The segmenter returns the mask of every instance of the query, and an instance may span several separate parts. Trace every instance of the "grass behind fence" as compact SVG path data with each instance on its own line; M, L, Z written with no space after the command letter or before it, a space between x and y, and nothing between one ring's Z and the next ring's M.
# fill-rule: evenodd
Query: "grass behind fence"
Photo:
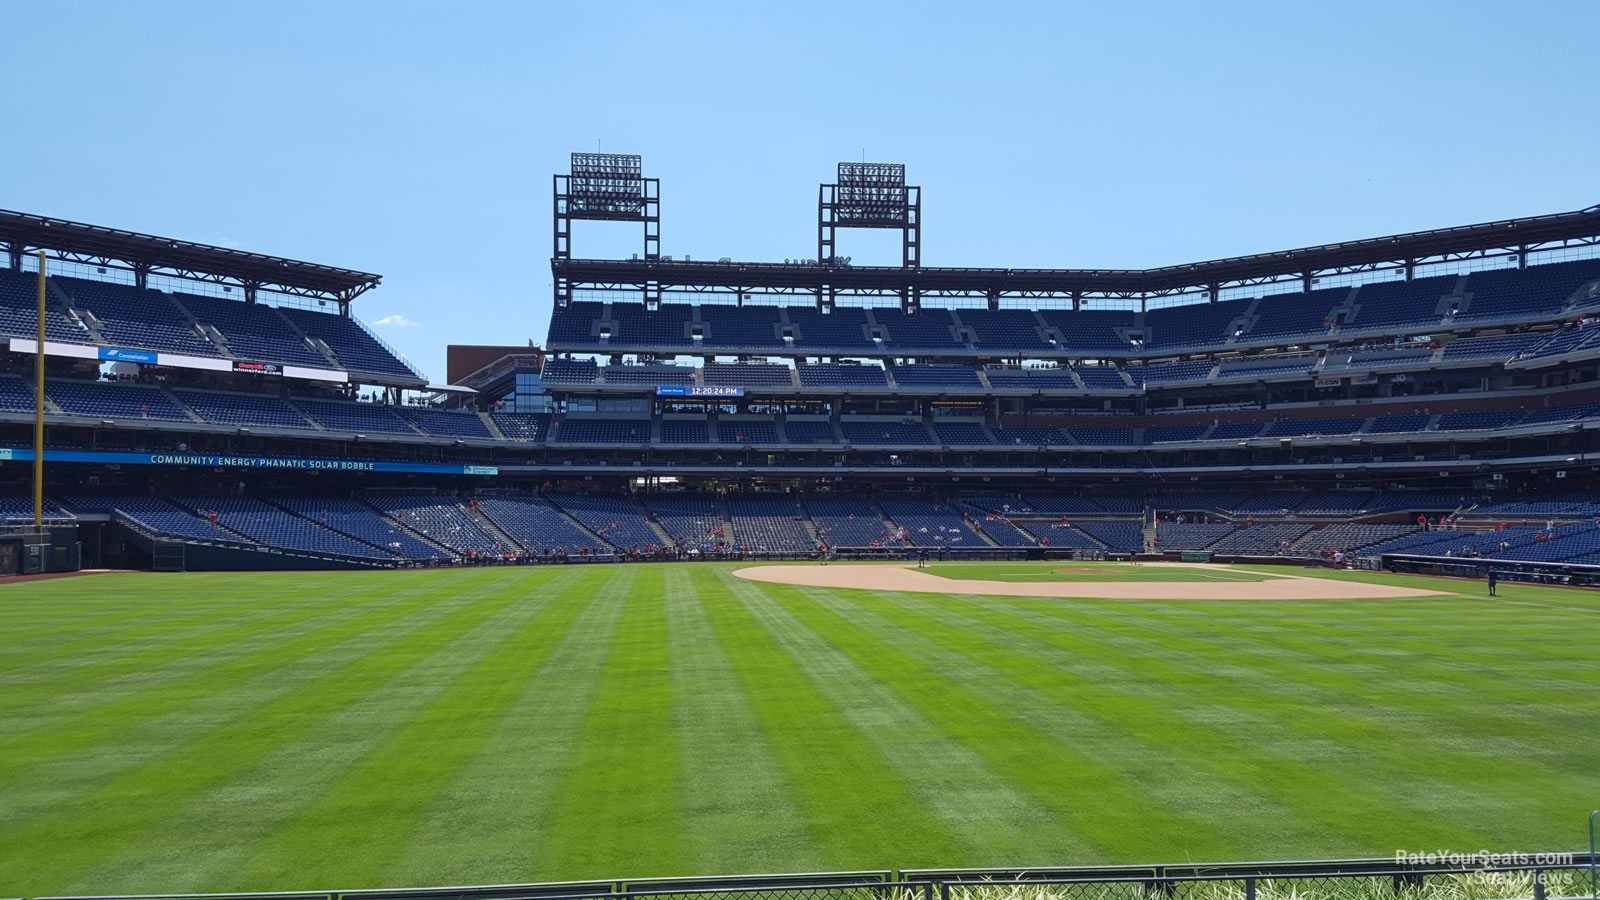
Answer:
M1461 590L1444 598L1347 602L1148 602L965 597L788 587L734 579L731 566L704 564L400 572L102 576L0 587L0 896L372 887L861 868L1050 865L1384 856L1396 851L1575 848L1600 790L1600 594L1505 584L1492 602L1479 584L1366 574L1335 576ZM1439 900L1529 895L1461 881Z

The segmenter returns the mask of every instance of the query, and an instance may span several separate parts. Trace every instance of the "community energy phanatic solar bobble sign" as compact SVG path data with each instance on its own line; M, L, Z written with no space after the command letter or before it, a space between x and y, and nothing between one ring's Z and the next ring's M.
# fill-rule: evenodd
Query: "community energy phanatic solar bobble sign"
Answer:
M443 474L492 476L500 474L498 467L337 459L177 453L144 453L120 451L93 451L53 450L46 453L46 463L86 463L171 466L239 469ZM26 448L0 448L0 461L33 461L33 450Z

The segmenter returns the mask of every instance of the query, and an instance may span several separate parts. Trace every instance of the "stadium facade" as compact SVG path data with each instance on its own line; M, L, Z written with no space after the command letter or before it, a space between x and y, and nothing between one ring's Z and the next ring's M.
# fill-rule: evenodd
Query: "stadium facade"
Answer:
M896 164L846 164L818 191L816 259L772 264L676 259L661 254L662 194L637 157L579 153L554 185L553 312L544 347L451 347L448 384L432 384L354 316L354 302L381 281L366 273L18 213L0 212L0 350L0 514L13 524L29 519L37 251L49 256L46 408L49 517L71 529L56 555L95 565L219 567L440 564L504 554L590 560L685 554L808 555L820 544L890 554L921 546L962 553L1111 554L1156 551L1316 558L1333 554L1512 560L1572 571L1600 561L1593 427L1600 419L1600 208L1145 270L942 269L923 262L921 192ZM575 256L572 224L586 219L638 224L641 251L629 260ZM837 252L852 228L899 230L901 266L857 266ZM1418 519L1456 518L1457 531L1420 527ZM20 542L0 569L29 568Z

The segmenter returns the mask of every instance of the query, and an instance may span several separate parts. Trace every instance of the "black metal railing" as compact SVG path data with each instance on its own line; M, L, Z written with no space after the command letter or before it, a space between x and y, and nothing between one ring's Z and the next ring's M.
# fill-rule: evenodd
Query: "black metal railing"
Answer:
M1370 859L1096 867L1062 867L831 872L394 889L260 893L145 895L117 898L90 895L41 898L35 900L647 900L1022 900L1390 900L1552 900L1595 896L1591 870L1598 860L1589 852L1464 856L1445 860Z

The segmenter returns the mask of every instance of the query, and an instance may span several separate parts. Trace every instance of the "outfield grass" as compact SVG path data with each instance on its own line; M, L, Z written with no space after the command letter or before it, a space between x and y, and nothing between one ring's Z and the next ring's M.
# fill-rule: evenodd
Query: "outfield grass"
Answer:
M1269 580L1272 576L1248 570L1205 566L1178 566L1135 564L1124 562L1010 562L998 563L980 562L930 563L923 569L926 573L954 580L980 580L1020 582L1171 582L1212 583L1221 581L1258 582Z
M847 868L1065 864L1386 855L1398 850L1567 849L1582 844L1584 815L1600 802L1600 594L1502 584L1500 600L1485 600L1481 584L1354 573L1337 576L1464 591L1466 596L1391 601L1186 603L984 598L799 588L734 579L731 565L687 564L361 573L103 576L0 586L0 895L358 887Z

